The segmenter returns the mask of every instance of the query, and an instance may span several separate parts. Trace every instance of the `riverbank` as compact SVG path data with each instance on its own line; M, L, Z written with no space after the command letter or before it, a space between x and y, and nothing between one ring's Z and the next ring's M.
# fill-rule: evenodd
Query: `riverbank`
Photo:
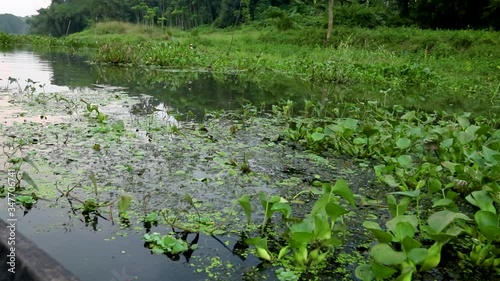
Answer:
M500 56L497 50L500 45L498 32L486 31L437 31L408 28L389 28L369 29L336 27L331 45L325 46L321 29L302 29L279 32L272 29L257 29L253 25L232 30L200 28L189 31L156 28L125 23L99 23L91 29L59 39L47 37L31 36L2 38L4 44L11 45L27 43L40 46L67 46L76 51L80 46L93 48L92 63L142 67L238 74L239 79L256 80L272 79L274 75L286 76L310 82L328 92L344 91L346 97L352 97L354 92L358 100L379 100L388 105L399 104L431 111L436 110L480 112L489 116L490 112L484 111L484 104L497 104L500 81Z

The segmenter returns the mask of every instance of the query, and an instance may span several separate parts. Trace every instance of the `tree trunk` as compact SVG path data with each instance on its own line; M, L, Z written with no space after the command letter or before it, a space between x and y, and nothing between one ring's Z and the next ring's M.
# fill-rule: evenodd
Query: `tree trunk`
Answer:
M333 28L333 10L334 0L329 0L328 7L328 27L326 37L326 43L328 44L330 41L331 35Z

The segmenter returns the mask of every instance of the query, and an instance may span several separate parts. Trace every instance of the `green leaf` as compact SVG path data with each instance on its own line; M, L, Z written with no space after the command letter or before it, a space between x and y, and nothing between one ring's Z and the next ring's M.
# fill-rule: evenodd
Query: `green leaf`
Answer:
M387 194L402 195L407 196L413 198L415 198L419 196L421 191L419 190L413 190L415 191L410 191L394 192L389 193Z
M370 281L374 279L375 279L375 275L370 265L364 264L356 267L355 272L355 274L356 278L360 279L363 281Z
M412 158L410 155L402 155L398 157L397 160L400 166L406 169L409 169L413 167Z
M428 250L424 248L415 248L411 250L410 251L408 255L412 262L416 264L421 264L425 259L428 255Z
M289 253L290 249L289 248L291 247L287 246L285 247L283 247L280 251L278 255L278 258L277 259L279 260Z
M453 144L454 140L453 138L449 138L449 139L444 140L440 143L440 147L444 149L451 147Z
M468 118L460 116L461 117L457 117L457 120L460 125L464 130L468 127L470 126L470 122Z
M291 236L292 240L293 240L299 244L308 244L314 237L314 233L310 232L293 232Z
M418 226L418 218L414 215L400 215L386 222L386 225L388 229L394 233L396 232L396 225L401 222L406 222L410 224L414 229L414 231L416 231Z
M483 151L483 155L485 159L485 160L494 165L495 165L499 162L500 158L500 152L493 150L485 146L482 147Z
M444 210L432 214L429 218L428 220L428 224L435 233L440 233L451 223L456 219L470 220L465 214L452 212L448 210Z
M31 159L31 158L27 156L23 158L23 161L27 163L33 167L38 173L39 171L39 170L35 164Z
M283 213L283 214L285 218L289 218L291 214L291 208L289 204L288 203L280 202L276 202L278 203L274 203L270 210L273 212L279 211L279 212Z
M363 145L367 143L365 142L367 142L365 138L356 138L353 140L353 144L358 145Z
M384 265L373 260L370 263L371 268L377 279L382 280L390 277L396 273L398 271L390 267Z
M460 144L465 145L469 143L473 140L474 140L475 136L475 135L469 133L464 131L460 132L459 131L457 138L460 143Z
M132 198L132 196L127 194L122 194L119 199L118 206L119 213L126 213L129 208L131 204Z
M348 186L348 182L343 179L339 179L335 184L332 189L332 192L340 196L349 202L351 206L355 206L355 202L354 197L352 192Z
M408 222L404 221L400 221L402 222L398 222L395 226L395 230L394 233L397 238L401 241L406 237L413 237L415 234L416 230L413 225Z
M386 183L391 187L399 187L400 185L400 184L396 182L395 178L391 175L384 175L383 180Z
M435 192L437 192L441 190L442 185L440 180L436 178L433 177L429 179L429 190L434 193Z
M247 218L247 223L250 223L252 210L250 202L251 196L247 194L241 196L238 202L244 211L245 214Z
M411 144L411 140L407 138L400 138L396 140L396 144L397 148L401 149L402 150L407 149Z
M475 216L475 220L477 223L480 232L490 241L494 241L500 237L500 233L499 220L497 215L491 212L487 211L481 211L476 212Z
M393 237L390 233L383 231L377 223L369 221L364 221L363 226L369 230L375 237L380 243L389 243L392 241Z
M311 134L311 137L313 141L321 141L323 139L325 135L323 133L317 132L315 132Z
M439 264L441 255L442 244L436 242L428 249L428 253L420 269L421 272L429 270L436 267Z
M387 265L398 265L404 262L406 258L406 255L402 252L398 252L393 250L389 245L384 243L380 243L373 246L370 251L370 255L374 258L374 260L382 264Z
M38 187L34 181L29 175L28 173L24 172L22 174L22 179L32 186L33 187L38 190Z
M402 245L404 250L407 254L412 251L412 250L421 246L422 244L418 241L412 237L407 236L402 239L401 244Z
M466 198L467 201L485 211L489 211L495 214L497 213L494 204L493 205L494 200L492 196L486 191L485 190L481 190L479 191L475 191L470 194Z
M327 204L326 203L325 209L327 214L334 223L340 216L341 216L348 213L348 210L347 210L332 202L331 202Z

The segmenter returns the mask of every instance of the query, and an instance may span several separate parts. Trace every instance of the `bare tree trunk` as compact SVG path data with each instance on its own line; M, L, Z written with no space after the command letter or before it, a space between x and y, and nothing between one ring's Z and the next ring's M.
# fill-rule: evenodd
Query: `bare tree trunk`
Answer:
M326 43L329 43L330 41L331 35L333 28L333 10L334 0L329 0L328 7L328 27L326 37Z

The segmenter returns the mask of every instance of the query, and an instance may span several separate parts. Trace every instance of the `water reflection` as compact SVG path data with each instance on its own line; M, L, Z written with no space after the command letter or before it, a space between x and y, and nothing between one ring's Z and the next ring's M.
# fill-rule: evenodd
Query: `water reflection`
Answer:
M9 77L18 78L23 88L28 78L45 85L45 92L58 92L85 88L94 89L98 87L118 87L132 96L148 95L153 97L150 105L154 107L166 106L182 113L192 112L197 116L202 116L206 111L234 109L238 109L247 102L257 105L264 104L275 104L283 100L301 101L312 98L308 84L282 77L271 77L267 79L250 82L236 75L220 75L208 73L155 70L137 67L132 68L104 66L97 66L89 63L89 57L60 51L53 51L35 52L28 50L16 50L1 52L0 77L2 86L7 86Z

